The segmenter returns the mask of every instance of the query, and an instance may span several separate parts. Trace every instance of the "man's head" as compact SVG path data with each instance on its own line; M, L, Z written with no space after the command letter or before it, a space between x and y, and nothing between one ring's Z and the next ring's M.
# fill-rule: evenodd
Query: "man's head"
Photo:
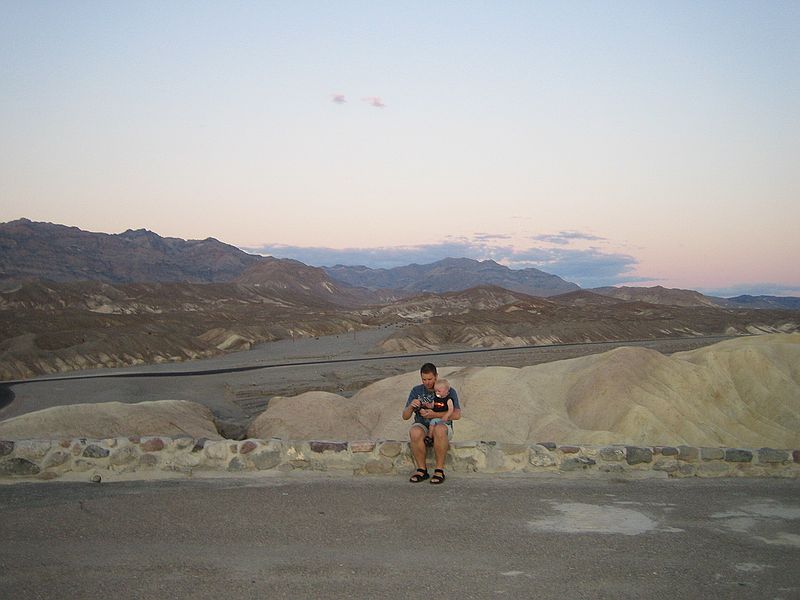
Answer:
M449 382L445 379L437 379L434 386L434 390L437 397L441 398L445 398L449 395L450 387Z
M433 390L437 379L437 370L435 366L431 363L425 363L420 370L421 379L424 386L429 390Z

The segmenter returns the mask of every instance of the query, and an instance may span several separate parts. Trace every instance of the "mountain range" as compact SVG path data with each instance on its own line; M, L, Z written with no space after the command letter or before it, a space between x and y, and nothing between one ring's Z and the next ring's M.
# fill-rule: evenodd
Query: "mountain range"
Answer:
M409 293L431 292L436 293L459 291L482 285L492 285L527 294L545 297L580 290L579 286L552 274L533 268L513 270L492 260L479 261L465 258L447 258L430 264L420 265L416 264L388 269L374 269L363 266L353 266L337 265L333 267L325 267L325 271L333 278L353 285L373 289L391 289Z
M94 367L114 367L207 357L249 348L258 343L288 338L341 334L365 328L392 327L374 352L400 352L462 347L497 347L518 345L797 331L800 327L800 312L784 309L777 298L750 300L749 305L767 304L767 309L738 308L728 300L711 298L693 291L661 288L603 288L591 291L534 269L515 272L492 261L449 259L428 265L412 265L395 270L335 267L327 270L292 260L250 255L212 238L200 241L165 238L141 229L114 235L85 232L75 228L22 220L0 225L0 379L13 379ZM443 291L414 291L427 286ZM486 285L498 278L504 285ZM401 288L385 289L379 285L397 285Z

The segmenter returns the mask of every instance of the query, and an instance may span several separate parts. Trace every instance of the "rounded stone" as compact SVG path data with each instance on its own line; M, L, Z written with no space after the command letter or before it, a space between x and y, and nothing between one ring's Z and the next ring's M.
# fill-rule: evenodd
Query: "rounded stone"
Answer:
M0 456L5 456L10 454L13 452L15 443L11 441L0 440Z
M771 449L772 448L760 448L758 451L758 459L759 463L780 463L787 462L791 459L787 451Z
M45 459L42 464L42 468L46 468L45 469L62 465L66 462L71 458L71 454L64 450L57 450L50 453Z
M154 437L145 440L141 442L140 446L143 452L155 452L163 450L165 446L164 441L160 438Z
M751 462L753 457L753 453L749 450L741 449L735 449L727 448L724 453L724 458L726 462L738 462L742 463L747 462Z
M109 456L110 451L107 449L100 446L94 444L90 444L83 450L82 456L88 458L104 458Z
M239 453L245 455L243 454L248 454L255 450L258 446L258 444L252 440L248 440L241 443L239 447Z
M393 458L399 455L402 451L402 444L399 442L384 442L381 446L379 452L382 456Z
M650 448L627 446L626 449L626 461L629 465L633 465L652 462L653 453Z
M605 447L599 450L599 454L600 458L606 461L613 462L621 461L625 459L625 450L621 448L609 447Z
M90 478L90 482L95 483L100 483L102 480L101 476L98 474L93 474Z
M22 476L37 475L41 470L39 466L27 459L17 457L0 461L0 475Z

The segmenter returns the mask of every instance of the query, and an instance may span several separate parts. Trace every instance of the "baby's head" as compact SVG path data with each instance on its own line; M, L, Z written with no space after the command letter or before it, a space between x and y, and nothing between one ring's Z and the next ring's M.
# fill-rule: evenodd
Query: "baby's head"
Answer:
M434 389L436 396L440 398L444 398L449 394L450 388L449 382L445 379L438 379L435 384Z

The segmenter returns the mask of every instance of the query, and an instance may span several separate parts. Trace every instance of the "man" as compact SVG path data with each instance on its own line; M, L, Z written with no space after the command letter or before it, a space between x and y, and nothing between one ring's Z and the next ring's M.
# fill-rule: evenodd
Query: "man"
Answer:
M427 450L425 440L426 436L432 437L432 444L434 449L435 465L434 475L430 478L432 484L441 484L445 479L444 466L453 430L452 421L460 419L461 411L457 394L454 388L450 387L450 395L453 400L454 409L450 421L435 424L429 432L429 420L438 414L431 409L435 396L434 388L437 380L437 369L432 363L426 363L420 368L421 384L413 387L408 397L402 416L403 420L408 420L414 414L414 422L409 431L409 435L412 454L417 470L411 477L410 481L415 483L423 481L429 478L426 459Z

